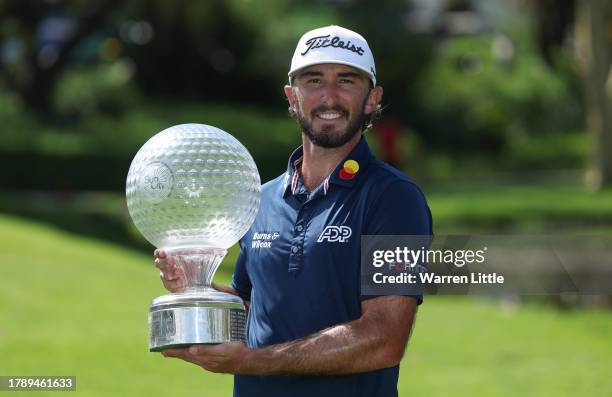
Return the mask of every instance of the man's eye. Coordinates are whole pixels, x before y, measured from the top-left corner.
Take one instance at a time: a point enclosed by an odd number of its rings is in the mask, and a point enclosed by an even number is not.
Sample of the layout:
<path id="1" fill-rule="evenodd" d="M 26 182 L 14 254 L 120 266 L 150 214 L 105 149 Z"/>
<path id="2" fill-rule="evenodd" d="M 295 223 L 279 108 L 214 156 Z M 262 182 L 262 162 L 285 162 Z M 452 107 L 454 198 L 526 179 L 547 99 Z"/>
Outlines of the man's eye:
<path id="1" fill-rule="evenodd" d="M 313 78 L 307 81 L 310 84 L 319 84 L 321 80 L 318 78 Z"/>
<path id="2" fill-rule="evenodd" d="M 340 84 L 353 84 L 353 81 L 349 79 L 341 79 L 340 82 Z"/>

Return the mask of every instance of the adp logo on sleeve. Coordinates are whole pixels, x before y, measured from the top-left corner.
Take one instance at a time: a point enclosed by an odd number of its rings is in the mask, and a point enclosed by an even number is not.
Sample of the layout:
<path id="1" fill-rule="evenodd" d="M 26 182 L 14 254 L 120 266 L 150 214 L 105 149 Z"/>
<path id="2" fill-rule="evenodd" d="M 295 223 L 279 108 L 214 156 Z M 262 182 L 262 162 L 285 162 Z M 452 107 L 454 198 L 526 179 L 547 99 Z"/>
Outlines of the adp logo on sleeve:
<path id="1" fill-rule="evenodd" d="M 332 242 L 346 242 L 352 234 L 352 228 L 343 225 L 341 226 L 327 225 L 317 240 L 318 243 L 325 241 Z"/>

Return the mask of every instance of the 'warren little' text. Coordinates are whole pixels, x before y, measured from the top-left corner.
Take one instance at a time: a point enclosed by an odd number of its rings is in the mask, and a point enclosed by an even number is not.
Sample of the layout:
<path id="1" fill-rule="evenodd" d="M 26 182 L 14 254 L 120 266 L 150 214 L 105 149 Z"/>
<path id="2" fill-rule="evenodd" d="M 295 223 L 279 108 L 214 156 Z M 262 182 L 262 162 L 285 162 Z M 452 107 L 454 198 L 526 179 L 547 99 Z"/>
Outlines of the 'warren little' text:
<path id="1" fill-rule="evenodd" d="M 437 275 L 434 273 L 428 272 L 430 273 L 418 273 L 419 280 L 417 278 L 417 274 L 409 273 L 403 273 L 395 275 L 384 275 L 381 273 L 373 273 L 373 280 L 375 284 L 414 284 L 418 282 L 425 284 L 504 284 L 504 276 L 493 273 L 470 273 L 470 275 Z"/>

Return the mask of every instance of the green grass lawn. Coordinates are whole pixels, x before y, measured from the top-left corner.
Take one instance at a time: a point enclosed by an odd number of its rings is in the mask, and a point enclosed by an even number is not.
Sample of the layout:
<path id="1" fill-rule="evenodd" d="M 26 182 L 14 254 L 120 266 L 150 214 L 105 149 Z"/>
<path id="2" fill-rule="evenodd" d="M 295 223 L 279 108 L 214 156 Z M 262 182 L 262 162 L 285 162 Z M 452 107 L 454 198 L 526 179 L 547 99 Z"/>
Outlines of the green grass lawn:
<path id="1" fill-rule="evenodd" d="M 77 375 L 77 395 L 90 396 L 231 396 L 232 376 L 208 373 L 192 365 L 147 351 L 147 308 L 152 297 L 164 294 L 150 256 L 101 241 L 81 237 L 51 226 L 0 214 L 0 247 L 3 253 L 0 282 L 0 375 Z M 612 314 L 604 311 L 560 311 L 534 304 L 504 309 L 496 302 L 453 297 L 429 297 L 421 308 L 414 333 L 401 367 L 400 395 L 451 396 L 612 396 Z M 235 252 L 231 253 L 217 275 L 216 282 L 228 282 Z"/>
<path id="2" fill-rule="evenodd" d="M 425 190 L 434 218 L 434 227 L 436 234 L 461 233 L 550 233 L 555 234 L 560 233 L 589 234 L 608 233 L 612 228 L 612 188 L 593 193 L 581 187 L 522 185 L 488 185 L 480 184 L 459 189 Z"/>

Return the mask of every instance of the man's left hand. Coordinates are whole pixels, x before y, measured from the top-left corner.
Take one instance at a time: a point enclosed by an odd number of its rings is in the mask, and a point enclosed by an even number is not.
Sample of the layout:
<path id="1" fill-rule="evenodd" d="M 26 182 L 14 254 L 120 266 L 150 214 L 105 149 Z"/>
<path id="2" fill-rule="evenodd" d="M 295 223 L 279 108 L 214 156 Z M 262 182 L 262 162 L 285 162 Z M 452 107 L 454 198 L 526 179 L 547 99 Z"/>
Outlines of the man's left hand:
<path id="1" fill-rule="evenodd" d="M 185 348 L 166 349 L 161 352 L 166 357 L 172 357 L 181 359 L 197 365 L 209 371 L 219 373 L 229 373 L 233 374 L 240 373 L 245 361 L 246 355 L 249 350 L 242 342 L 232 342 L 223 344 L 213 345 L 198 344 Z"/>

